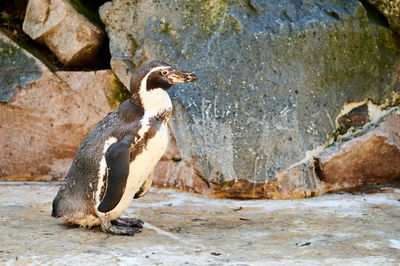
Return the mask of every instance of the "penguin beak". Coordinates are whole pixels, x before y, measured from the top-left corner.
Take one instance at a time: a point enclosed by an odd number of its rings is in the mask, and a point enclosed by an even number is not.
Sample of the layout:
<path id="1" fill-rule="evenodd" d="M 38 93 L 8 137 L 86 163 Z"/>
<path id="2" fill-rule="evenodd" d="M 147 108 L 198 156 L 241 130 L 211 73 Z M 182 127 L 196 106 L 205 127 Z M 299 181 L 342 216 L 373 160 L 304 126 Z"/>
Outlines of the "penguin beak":
<path id="1" fill-rule="evenodd" d="M 187 82 L 193 82 L 198 80 L 195 74 L 191 72 L 187 71 L 184 71 L 176 70 L 174 71 L 169 73 L 167 76 L 168 81 L 172 84 Z"/>

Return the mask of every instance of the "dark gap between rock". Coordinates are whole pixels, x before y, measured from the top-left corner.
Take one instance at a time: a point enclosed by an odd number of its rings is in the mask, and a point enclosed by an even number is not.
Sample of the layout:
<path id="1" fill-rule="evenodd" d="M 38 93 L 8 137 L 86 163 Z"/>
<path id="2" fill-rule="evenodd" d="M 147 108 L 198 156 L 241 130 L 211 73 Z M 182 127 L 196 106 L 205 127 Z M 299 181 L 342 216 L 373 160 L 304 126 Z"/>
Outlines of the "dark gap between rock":
<path id="1" fill-rule="evenodd" d="M 375 24 L 384 26 L 389 28 L 389 24 L 387 18 L 380 13 L 375 7 L 365 0 L 360 0 L 360 2 L 364 7 L 366 9 L 368 18 L 370 23 L 374 23 Z"/>

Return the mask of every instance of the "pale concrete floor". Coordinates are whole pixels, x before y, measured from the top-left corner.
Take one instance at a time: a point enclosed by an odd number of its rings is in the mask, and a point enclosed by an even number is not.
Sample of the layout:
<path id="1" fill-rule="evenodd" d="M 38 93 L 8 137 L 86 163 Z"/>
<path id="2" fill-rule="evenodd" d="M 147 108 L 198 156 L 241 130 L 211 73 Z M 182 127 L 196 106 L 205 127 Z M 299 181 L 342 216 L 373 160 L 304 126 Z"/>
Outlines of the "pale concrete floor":
<path id="1" fill-rule="evenodd" d="M 182 193 L 171 190 L 152 189 L 144 198 L 134 201 L 126 215 L 140 218 L 146 222 L 143 232 L 134 236 L 116 236 L 103 233 L 97 228 L 91 230 L 66 225 L 50 216 L 51 202 L 58 189 L 58 185 L 53 183 L 2 183 L 0 187 L 0 265 L 186 265 L 339 265 L 400 265 L 400 189 L 387 189 L 382 193 L 363 195 L 341 194 L 327 195 L 309 199 L 288 201 L 259 200 L 243 201 L 217 199 Z"/>

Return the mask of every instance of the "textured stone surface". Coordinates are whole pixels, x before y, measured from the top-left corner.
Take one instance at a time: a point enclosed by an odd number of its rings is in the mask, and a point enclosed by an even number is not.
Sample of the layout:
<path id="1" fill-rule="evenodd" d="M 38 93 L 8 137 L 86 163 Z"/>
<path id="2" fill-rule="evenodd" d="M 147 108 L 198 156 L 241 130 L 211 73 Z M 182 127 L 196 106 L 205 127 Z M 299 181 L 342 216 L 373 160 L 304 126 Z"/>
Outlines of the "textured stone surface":
<path id="1" fill-rule="evenodd" d="M 0 102 L 8 102 L 19 89 L 27 86 L 31 82 L 41 77 L 44 66 L 39 62 L 33 58 L 24 50 L 17 46 L 12 44 L 13 42 L 6 37 L 1 31 L 0 34 L 0 85 Z"/>
<path id="2" fill-rule="evenodd" d="M 400 34 L 400 0 L 365 0 L 368 2 L 379 10 L 387 19 L 390 26 L 393 30 L 394 31 Z"/>
<path id="3" fill-rule="evenodd" d="M 387 183 L 396 180 L 400 180 L 400 112 L 398 108 L 393 108 L 389 113 L 378 121 L 373 121 L 364 128 L 346 135 L 339 135 L 340 140 L 323 150 L 277 174 L 276 180 L 262 184 L 256 184 L 243 179 L 237 180 L 225 180 L 221 182 L 208 182 L 195 162 L 183 159 L 176 146 L 175 138 L 171 137 L 169 153 L 165 154 L 156 169 L 154 184 L 160 187 L 176 187 L 182 190 L 220 197 L 253 199 L 260 198 L 285 199 L 311 197 L 328 191 L 359 187 L 365 185 Z M 364 104 L 354 109 L 350 113 L 357 113 L 368 104 Z"/>
<path id="4" fill-rule="evenodd" d="M 106 95 L 114 95 L 118 89 L 114 85 L 119 83 L 111 70 L 87 72 L 67 72 L 61 71 L 53 73 L 34 57 L 3 36 L 1 41 L 9 46 L 6 51 L 11 51 L 13 55 L 19 53 L 18 58 L 22 57 L 23 61 L 3 67 L 4 73 L 10 73 L 12 80 L 3 80 L 0 92 L 9 92 L 8 88 L 13 88 L 5 99 L 7 103 L 0 104 L 0 169 L 0 179 L 7 179 L 30 180 L 59 178 L 65 174 L 80 143 L 89 130 L 111 110 L 110 105 L 119 104 L 118 99 L 110 97 L 114 100 L 109 103 Z M 28 75 L 23 70 L 27 61 L 29 64 Z M 35 69 L 34 76 L 29 69 Z M 6 56 L 3 52 L 0 56 Z"/>
<path id="5" fill-rule="evenodd" d="M 400 113 L 398 110 L 397 114 L 390 115 L 383 118 L 377 127 L 360 132 L 358 137 L 335 145 L 326 149 L 315 157 L 318 161 L 318 168 L 317 175 L 320 181 L 329 189 L 340 187 L 354 187 L 368 184 L 372 184 L 388 182 L 395 179 L 400 179 Z"/>
<path id="6" fill-rule="evenodd" d="M 140 218 L 145 222 L 143 232 L 132 237 L 107 235 L 98 228 L 88 229 L 68 226 L 50 216 L 52 199 L 56 195 L 58 187 L 51 183 L 18 185 L 1 183 L 0 188 L 0 217 L 2 225 L 0 229 L 0 264 L 11 265 L 40 265 L 44 264 L 61 265 L 240 265 L 398 265 L 400 261 L 400 226 L 398 218 L 400 214 L 400 190 L 382 189 L 382 193 L 372 194 L 348 194 L 330 195 L 294 201 L 282 201 L 254 200 L 246 201 L 215 199 L 181 193 L 175 191 L 151 189 L 149 194 L 135 201 L 127 211 L 127 216 Z"/>
<path id="7" fill-rule="evenodd" d="M 287 169 L 279 174 L 276 182 L 282 189 L 279 194 L 279 198 L 286 198 L 294 197 L 311 196 L 334 190 L 360 187 L 365 185 L 385 183 L 400 179 L 400 112 L 398 108 L 393 108 L 391 113 L 381 118 L 380 121 L 366 125 L 362 130 L 358 131 L 352 135 L 351 134 L 340 136 L 341 139 L 327 148 L 315 154 L 308 159 Z"/>
<path id="8" fill-rule="evenodd" d="M 103 42 L 104 34 L 100 27 L 92 23 L 85 17 L 76 11 L 67 0 L 29 0 L 23 26 L 23 30 L 33 39 L 46 45 L 58 58 L 65 66 L 80 66 L 88 64 L 95 58 Z"/>
<path id="9" fill-rule="evenodd" d="M 201 182 L 236 188 L 236 184 L 246 184 L 245 188 L 269 185 L 276 181 L 276 174 L 305 158 L 307 152 L 323 144 L 336 127 L 335 119 L 346 102 L 361 101 L 369 98 L 379 104 L 392 96 L 394 78 L 400 59 L 400 45 L 390 29 L 369 21 L 365 8 L 357 1 L 183 1 L 158 2 L 150 1 L 116 1 L 102 5 L 100 15 L 109 36 L 112 59 L 112 67 L 120 79 L 127 84 L 129 75 L 140 62 L 146 59 L 160 59 L 183 68 L 193 70 L 200 80 L 188 87 L 177 86 L 169 92 L 174 99 L 175 115 L 170 124 L 181 160 L 163 161 L 170 168 L 161 170 L 172 174 L 166 177 L 162 174 L 159 184 L 189 187 L 190 182 Z M 191 179 L 180 176 L 184 173 L 195 173 Z M 241 191 L 238 185 L 238 193 L 252 193 L 248 191 Z M 201 185 L 201 190 L 211 188 Z"/>
<path id="10" fill-rule="evenodd" d="M 369 115 L 368 104 L 364 104 L 362 105 L 357 107 L 342 116 L 338 117 L 337 122 L 338 120 L 339 127 L 339 131 L 341 134 L 345 134 L 350 127 L 357 128 L 361 127 L 370 121 Z"/>

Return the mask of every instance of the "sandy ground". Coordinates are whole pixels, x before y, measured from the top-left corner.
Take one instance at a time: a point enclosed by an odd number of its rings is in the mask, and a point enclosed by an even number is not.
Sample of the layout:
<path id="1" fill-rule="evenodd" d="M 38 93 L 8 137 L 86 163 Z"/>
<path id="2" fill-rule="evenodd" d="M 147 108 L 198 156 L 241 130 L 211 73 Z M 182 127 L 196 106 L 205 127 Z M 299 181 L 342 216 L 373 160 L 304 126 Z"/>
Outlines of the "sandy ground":
<path id="1" fill-rule="evenodd" d="M 99 228 L 88 229 L 65 225 L 62 221 L 50 217 L 51 202 L 58 189 L 58 183 L 8 183 L 2 182 L 0 188 L 0 265 L 187 265 L 336 265 L 340 264 L 353 265 L 400 265 L 400 190 L 388 188 L 381 193 L 369 194 L 335 194 L 300 200 L 260 200 L 242 201 L 217 199 L 182 193 L 171 190 L 152 189 L 144 198 L 134 201 L 125 215 L 140 218 L 145 221 L 145 227 L 142 233 L 132 236 L 116 236 L 103 233 Z"/>

